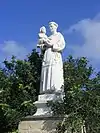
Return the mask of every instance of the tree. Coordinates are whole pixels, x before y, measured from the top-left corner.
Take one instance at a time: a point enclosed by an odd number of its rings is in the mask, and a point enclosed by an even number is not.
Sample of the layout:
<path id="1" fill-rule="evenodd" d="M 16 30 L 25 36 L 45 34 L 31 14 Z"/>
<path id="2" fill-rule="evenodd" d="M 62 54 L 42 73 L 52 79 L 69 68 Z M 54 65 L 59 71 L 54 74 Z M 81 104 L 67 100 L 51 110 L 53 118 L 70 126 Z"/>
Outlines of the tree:
<path id="1" fill-rule="evenodd" d="M 89 133 L 99 133 L 100 131 L 100 122 L 99 118 L 100 114 L 100 98 L 99 93 L 100 89 L 100 74 L 94 76 L 96 77 L 92 78 L 91 77 L 94 71 L 93 70 L 92 66 L 89 66 L 88 63 L 87 59 L 83 57 L 81 58 L 73 59 L 72 55 L 71 57 L 70 55 L 69 57 L 64 63 L 64 71 L 65 89 L 65 95 L 63 101 L 58 101 L 54 102 L 51 104 L 51 108 L 53 111 L 55 115 L 62 116 L 66 116 L 66 118 L 64 118 L 62 126 L 60 124 L 61 130 L 62 128 L 62 133 L 64 128 L 67 129 L 67 132 L 71 133 L 77 132 L 81 133 L 84 128 L 84 132 Z M 62 127 L 63 125 L 63 129 Z"/>
<path id="2" fill-rule="evenodd" d="M 7 131 L 11 131 L 16 130 L 19 122 L 22 118 L 28 115 L 32 115 L 36 112 L 36 108 L 34 104 L 33 104 L 37 99 L 39 92 L 39 84 L 41 69 L 42 56 L 39 55 L 36 51 L 37 50 L 33 50 L 31 54 L 31 55 L 28 56 L 28 58 L 24 60 L 19 60 L 15 58 L 17 57 L 12 56 L 11 61 L 9 61 L 5 60 L 4 63 L 5 67 L 0 70 L 0 107 L 1 113 L 0 111 L 1 122 L 4 126 L 6 130 Z M 4 115 L 4 119 L 3 117 Z M 6 128 L 5 126 L 6 124 Z"/>
<path id="3" fill-rule="evenodd" d="M 100 112 L 100 73 L 95 74 L 95 78 L 91 77 L 94 72 L 93 67 L 88 65 L 88 60 L 84 57 L 75 59 L 71 56 L 69 56 L 64 62 L 64 89 L 65 95 L 63 99 L 64 100 L 49 103 L 54 114 L 55 115 L 64 117 L 64 119 L 61 124 L 58 124 L 57 132 L 63 133 L 67 130 L 68 133 L 81 133 L 83 129 L 85 133 L 99 133 L 100 131 L 100 118 L 99 120 Z M 0 127 L 2 127 L 2 133 L 10 132 L 16 130 L 19 122 L 22 118 L 28 115 L 32 115 L 35 113 L 36 109 L 35 105 L 33 103 L 37 100 L 39 92 L 41 69 L 43 55 L 39 55 L 39 53 L 35 51 L 34 49 L 30 55 L 28 55 L 28 58 L 24 60 L 19 60 L 15 58 L 17 57 L 12 56 L 11 61 L 9 61 L 5 60 L 4 63 L 5 67 L 0 69 Z"/>

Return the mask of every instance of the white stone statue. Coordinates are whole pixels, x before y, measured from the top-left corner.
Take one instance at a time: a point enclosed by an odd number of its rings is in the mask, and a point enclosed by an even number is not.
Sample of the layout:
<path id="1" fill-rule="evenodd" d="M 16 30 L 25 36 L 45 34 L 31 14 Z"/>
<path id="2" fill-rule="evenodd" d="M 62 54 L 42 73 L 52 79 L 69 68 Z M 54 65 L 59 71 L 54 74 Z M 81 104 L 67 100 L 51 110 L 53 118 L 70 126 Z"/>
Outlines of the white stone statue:
<path id="1" fill-rule="evenodd" d="M 63 91 L 63 88 L 62 88 L 64 84 L 63 73 L 63 68 L 62 55 L 61 55 L 63 48 L 64 50 L 65 45 L 65 41 L 63 35 L 59 32 L 57 32 L 58 24 L 54 22 L 50 22 L 49 24 L 50 32 L 51 30 L 51 35 L 48 37 L 45 35 L 46 31 L 45 27 L 40 28 L 40 33 L 43 33 L 41 34 L 43 35 L 39 34 L 40 39 L 39 37 L 39 45 L 42 45 L 43 47 L 40 46 L 41 49 L 43 49 L 45 45 L 45 51 L 43 60 L 42 65 L 41 79 L 40 86 L 40 94 L 52 93 L 56 92 L 58 93 Z"/>
<path id="2" fill-rule="evenodd" d="M 39 37 L 37 47 L 41 48 L 42 49 L 43 49 L 45 41 L 48 37 L 47 37 L 46 33 L 46 29 L 43 25 L 40 29 L 40 31 L 38 35 L 38 39 Z"/>
<path id="3" fill-rule="evenodd" d="M 63 96 L 64 95 L 62 86 L 64 85 L 63 72 L 63 68 L 62 55 L 61 53 L 65 46 L 65 41 L 63 35 L 59 32 L 57 32 L 58 24 L 54 22 L 50 22 L 49 24 L 50 32 L 51 30 L 51 35 L 48 37 L 46 34 L 46 29 L 44 26 L 40 28 L 40 31 L 38 35 L 39 39 L 38 42 L 37 47 L 41 48 L 40 49 L 45 51 L 44 54 L 42 65 L 41 77 L 40 86 L 40 95 L 38 95 L 38 100 L 34 102 L 35 106 L 37 107 L 37 111 L 36 112 L 32 117 L 28 117 L 20 123 L 18 128 L 20 133 L 26 133 L 31 132 L 36 133 L 55 133 L 56 125 L 59 121 L 60 123 L 62 118 L 58 117 L 54 117 L 51 109 L 52 108 L 47 106 L 48 101 L 62 100 Z"/>

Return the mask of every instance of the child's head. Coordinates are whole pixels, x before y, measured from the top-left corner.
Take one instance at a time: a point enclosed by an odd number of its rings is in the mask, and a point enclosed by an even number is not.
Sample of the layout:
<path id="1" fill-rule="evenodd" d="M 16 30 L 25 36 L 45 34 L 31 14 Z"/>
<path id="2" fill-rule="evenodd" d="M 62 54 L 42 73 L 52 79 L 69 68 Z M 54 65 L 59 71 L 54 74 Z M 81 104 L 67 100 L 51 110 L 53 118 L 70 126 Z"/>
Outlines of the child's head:
<path id="1" fill-rule="evenodd" d="M 46 29 L 43 25 L 40 29 L 40 33 L 45 33 L 46 35 Z"/>

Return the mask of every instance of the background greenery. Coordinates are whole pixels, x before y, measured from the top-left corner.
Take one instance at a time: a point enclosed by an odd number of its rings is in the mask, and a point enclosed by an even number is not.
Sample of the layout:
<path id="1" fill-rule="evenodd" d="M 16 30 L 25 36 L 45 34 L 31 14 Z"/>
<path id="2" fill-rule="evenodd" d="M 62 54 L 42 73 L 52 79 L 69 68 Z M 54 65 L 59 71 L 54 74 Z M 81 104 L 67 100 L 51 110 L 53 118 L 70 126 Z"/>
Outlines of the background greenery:
<path id="1" fill-rule="evenodd" d="M 63 62 L 64 66 L 64 73 L 65 95 L 63 100 L 59 101 L 51 102 L 50 105 L 53 111 L 54 115 L 63 116 L 65 117 L 63 121 L 57 125 L 57 129 L 58 133 L 63 133 L 67 130 L 68 133 L 81 133 L 84 129 L 84 133 L 100 133 L 100 73 L 95 73 L 95 70 L 94 70 L 91 65 L 90 67 L 87 58 L 83 57 L 75 59 L 71 56 L 70 56 Z M 32 115 L 36 112 L 36 108 L 34 104 L 33 104 L 37 99 L 39 92 L 40 79 L 41 69 L 42 59 L 43 55 L 41 55 L 34 49 L 30 55 L 24 60 L 20 60 L 16 59 L 13 55 L 10 61 L 4 60 L 4 67 L 0 69 L 0 133 L 8 133 L 13 132 L 17 130 L 19 121 L 24 117 L 28 115 Z"/>

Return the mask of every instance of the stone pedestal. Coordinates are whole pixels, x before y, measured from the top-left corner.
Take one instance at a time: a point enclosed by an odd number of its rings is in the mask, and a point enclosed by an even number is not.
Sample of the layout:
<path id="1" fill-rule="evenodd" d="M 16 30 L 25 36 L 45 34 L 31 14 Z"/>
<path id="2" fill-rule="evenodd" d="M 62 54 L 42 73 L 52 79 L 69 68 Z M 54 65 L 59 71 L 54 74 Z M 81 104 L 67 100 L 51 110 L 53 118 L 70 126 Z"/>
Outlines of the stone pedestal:
<path id="1" fill-rule="evenodd" d="M 38 101 L 37 101 L 33 104 L 35 104 L 37 108 L 37 112 L 33 115 L 36 116 L 42 116 L 40 115 L 44 116 L 43 115 L 49 116 L 47 115 L 51 116 L 52 114 L 52 110 L 51 112 L 50 107 L 47 107 L 47 102 L 50 101 L 60 100 L 61 99 L 63 95 L 59 94 L 43 94 L 38 96 Z"/>
<path id="2" fill-rule="evenodd" d="M 57 125 L 63 118 L 59 117 L 60 118 L 56 117 L 51 116 L 53 117 L 41 116 L 42 117 L 38 116 L 40 117 L 32 116 L 31 117 L 27 117 L 20 122 L 19 125 L 19 133 L 56 133 L 56 129 Z"/>
<path id="3" fill-rule="evenodd" d="M 42 94 L 38 96 L 38 102 L 37 100 L 34 104 L 36 105 L 37 109 L 36 113 L 32 116 L 29 116 L 23 119 L 19 124 L 19 133 L 56 133 L 56 129 L 57 123 L 59 123 L 63 118 L 60 117 L 60 118 L 52 116 L 52 112 L 50 108 L 50 107 L 47 106 L 47 102 L 50 101 L 58 100 L 62 99 L 63 95 L 61 94 Z"/>

